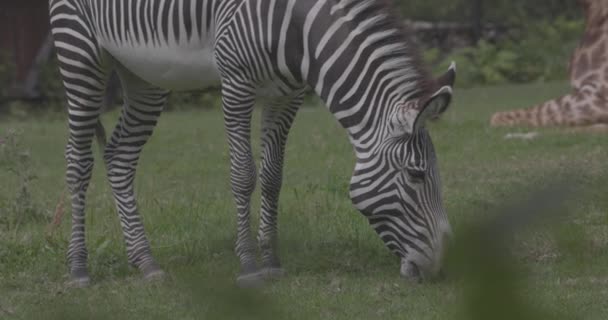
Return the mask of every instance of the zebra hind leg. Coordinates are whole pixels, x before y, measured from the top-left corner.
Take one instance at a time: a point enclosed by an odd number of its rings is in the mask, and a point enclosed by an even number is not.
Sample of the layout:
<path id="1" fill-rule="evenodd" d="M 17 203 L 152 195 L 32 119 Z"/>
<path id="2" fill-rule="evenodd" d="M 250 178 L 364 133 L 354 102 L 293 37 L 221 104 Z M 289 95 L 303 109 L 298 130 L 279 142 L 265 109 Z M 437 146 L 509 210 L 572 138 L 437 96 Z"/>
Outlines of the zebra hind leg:
<path id="1" fill-rule="evenodd" d="M 284 98 L 266 107 L 263 112 L 262 127 L 262 156 L 260 174 L 261 191 L 262 195 L 260 221 L 258 233 L 258 240 L 262 257 L 262 274 L 264 278 L 271 279 L 280 277 L 284 275 L 284 271 L 281 265 L 278 254 L 278 227 L 277 223 L 279 195 L 282 183 L 282 176 L 284 153 L 286 140 L 297 111 L 302 103 L 303 95 L 299 94 L 285 104 Z"/>
<path id="2" fill-rule="evenodd" d="M 69 121 L 69 137 L 65 152 L 65 156 L 67 164 L 66 180 L 71 196 L 72 219 L 71 236 L 68 248 L 67 258 L 70 274 L 69 286 L 76 287 L 85 287 L 91 282 L 87 269 L 87 262 L 88 254 L 85 239 L 85 213 L 86 195 L 92 174 L 94 162 L 94 157 L 92 153 L 92 141 L 100 112 L 103 89 L 103 80 L 100 78 L 95 81 L 97 88 L 80 89 L 83 94 L 85 90 L 86 99 L 82 97 L 74 98 L 75 93 L 67 89 Z M 65 78 L 66 88 L 72 79 Z"/>
<path id="3" fill-rule="evenodd" d="M 256 186 L 256 166 L 253 158 L 250 138 L 251 134 L 251 120 L 255 99 L 255 90 L 247 85 L 236 85 L 226 80 L 222 85 L 222 96 L 225 126 L 228 139 L 231 166 L 230 171 L 230 178 L 233 196 L 237 207 L 237 236 L 235 250 L 240 262 L 240 272 L 237 278 L 237 285 L 247 287 L 260 285 L 262 281 L 256 259 L 256 245 L 251 236 L 250 219 L 250 206 L 251 196 Z"/>
<path id="4" fill-rule="evenodd" d="M 96 41 L 88 36 L 90 32 L 84 23 L 77 22 L 78 16 L 70 16 L 72 10 L 66 6 L 52 6 L 51 11 L 52 19 L 51 23 L 55 46 L 68 104 L 69 137 L 65 151 L 65 158 L 67 163 L 66 174 L 66 182 L 71 195 L 71 206 L 72 216 L 71 237 L 67 252 L 67 261 L 70 275 L 69 286 L 78 287 L 85 287 L 91 282 L 87 268 L 87 261 L 88 255 L 85 239 L 85 214 L 86 194 L 91 178 L 94 162 L 94 158 L 91 148 L 97 122 L 102 110 L 103 98 L 107 80 L 111 66 L 97 47 Z"/>
<path id="5" fill-rule="evenodd" d="M 126 249 L 129 263 L 142 271 L 146 280 L 162 277 L 164 273 L 155 261 L 152 255 L 150 246 L 144 231 L 144 226 L 138 211 L 134 190 L 134 180 L 140 153 L 143 147 L 151 135 L 167 99 L 168 91 L 151 86 L 121 67 L 119 72 L 123 86 L 125 103 L 118 123 L 106 147 L 104 157 L 107 167 L 107 173 L 114 197 L 126 245 Z"/>

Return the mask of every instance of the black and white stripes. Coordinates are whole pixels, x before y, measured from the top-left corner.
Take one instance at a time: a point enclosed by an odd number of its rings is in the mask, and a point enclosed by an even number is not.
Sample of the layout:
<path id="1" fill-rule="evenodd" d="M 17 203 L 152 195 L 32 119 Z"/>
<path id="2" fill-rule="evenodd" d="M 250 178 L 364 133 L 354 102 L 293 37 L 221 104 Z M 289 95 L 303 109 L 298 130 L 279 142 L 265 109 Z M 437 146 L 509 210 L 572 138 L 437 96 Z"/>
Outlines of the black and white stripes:
<path id="1" fill-rule="evenodd" d="M 283 154 L 287 136 L 305 92 L 311 87 L 348 132 L 357 160 L 351 181 L 350 196 L 355 206 L 363 212 L 386 245 L 402 259 L 402 274 L 418 278 L 435 273 L 439 267 L 445 238 L 450 228 L 442 205 L 441 188 L 434 150 L 424 122 L 444 111 L 449 103 L 454 76 L 454 67 L 439 79 L 432 79 L 421 65 L 415 49 L 383 0 L 50 0 L 51 22 L 69 105 L 70 136 L 66 150 L 68 184 L 72 193 L 73 229 L 68 255 L 72 278 L 76 284 L 86 284 L 88 280 L 84 239 L 84 216 L 85 196 L 93 164 L 91 143 L 99 115 L 105 82 L 112 69 L 118 71 L 124 87 L 125 103 L 122 115 L 105 150 L 104 158 L 126 241 L 129 261 L 151 278 L 162 273 L 152 256 L 137 209 L 133 187 L 139 153 L 151 134 L 170 90 L 200 89 L 221 84 L 224 116 L 231 163 L 230 178 L 238 215 L 236 252 L 241 262 L 240 282 L 245 283 L 283 274 L 277 252 L 277 207 L 282 178 Z M 258 174 L 251 149 L 250 132 L 253 107 L 258 97 L 264 97 L 261 167 Z M 262 258 L 260 268 L 257 262 L 257 248 L 250 230 L 250 200 L 259 176 L 262 191 L 261 222 L 257 236 Z"/>

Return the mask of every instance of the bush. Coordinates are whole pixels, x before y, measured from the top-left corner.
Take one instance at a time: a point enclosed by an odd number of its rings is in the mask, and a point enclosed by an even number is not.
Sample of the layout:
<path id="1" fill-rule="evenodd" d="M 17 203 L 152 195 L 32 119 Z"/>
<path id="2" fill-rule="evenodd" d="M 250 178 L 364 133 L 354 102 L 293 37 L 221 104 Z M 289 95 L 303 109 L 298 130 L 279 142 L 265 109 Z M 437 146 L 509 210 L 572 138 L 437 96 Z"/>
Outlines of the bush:
<path id="1" fill-rule="evenodd" d="M 219 90 L 212 90 L 210 91 L 175 92 L 171 93 L 168 101 L 165 110 L 174 110 L 207 109 L 216 109 L 221 107 L 221 96 Z"/>
<path id="2" fill-rule="evenodd" d="M 520 57 L 518 68 L 520 77 L 515 76 L 511 77 L 512 81 L 523 82 L 542 80 L 543 81 L 567 78 L 567 68 L 569 60 L 574 50 L 579 43 L 583 33 L 584 25 L 584 21 L 580 20 L 570 20 L 563 18 L 557 18 L 557 19 L 534 25 L 528 30 L 521 30 L 526 33 L 515 38 L 520 40 L 505 43 L 511 50 L 518 53 Z"/>
<path id="3" fill-rule="evenodd" d="M 441 61 L 438 65 L 438 72 L 444 72 L 452 61 L 456 62 L 457 66 L 457 86 L 469 87 L 475 85 L 483 85 L 505 83 L 509 81 L 509 77 L 515 70 L 519 58 L 518 54 L 510 50 L 502 49 L 495 45 L 481 40 L 476 47 L 468 47 L 457 50 Z"/>
<path id="4" fill-rule="evenodd" d="M 481 0 L 481 10 L 475 10 L 476 1 L 470 0 L 394 0 L 395 5 L 399 9 L 402 16 L 407 19 L 434 21 L 447 21 L 470 22 L 476 18 L 474 14 L 482 14 L 482 20 L 486 22 L 499 23 L 497 24 L 520 25 L 528 21 L 535 21 L 558 16 L 564 16 L 570 18 L 579 18 L 581 13 L 577 1 L 573 0 Z"/>
<path id="5" fill-rule="evenodd" d="M 424 55 L 426 59 L 437 66 L 437 72 L 445 71 L 452 60 L 458 64 L 458 76 L 457 85 L 465 87 L 476 85 L 487 85 L 541 81 L 564 80 L 567 76 L 567 68 L 569 59 L 581 36 L 584 25 L 582 21 L 559 18 L 551 22 L 544 22 L 531 25 L 512 35 L 510 39 L 499 43 L 491 43 L 483 40 L 479 42 L 477 46 L 458 49 L 443 58 L 439 58 L 438 50 L 431 50 Z"/>
<path id="6" fill-rule="evenodd" d="M 29 151 L 23 147 L 20 138 L 20 133 L 15 130 L 9 130 L 5 137 L 0 137 L 0 170 L 14 174 L 17 182 L 12 190 L 7 194 L 0 195 L 0 226 L 4 226 L 8 230 L 14 230 L 24 223 L 44 221 L 48 220 L 48 218 L 38 205 L 35 204 L 32 198 L 30 190 L 30 185 L 36 178 L 31 169 L 31 159 Z"/>
<path id="7" fill-rule="evenodd" d="M 64 112 L 66 109 L 66 98 L 62 78 L 59 72 L 56 55 L 54 53 L 51 60 L 45 64 L 41 70 L 40 75 L 39 90 L 45 101 L 44 102 L 45 107 L 50 111 L 59 112 Z"/>

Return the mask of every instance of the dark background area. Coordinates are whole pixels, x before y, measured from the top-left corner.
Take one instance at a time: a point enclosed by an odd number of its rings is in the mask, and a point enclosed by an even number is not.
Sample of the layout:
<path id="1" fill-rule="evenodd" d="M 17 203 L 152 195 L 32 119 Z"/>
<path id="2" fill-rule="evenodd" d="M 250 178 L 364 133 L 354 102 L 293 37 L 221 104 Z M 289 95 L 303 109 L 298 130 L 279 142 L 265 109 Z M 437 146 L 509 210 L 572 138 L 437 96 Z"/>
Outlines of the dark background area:
<path id="1" fill-rule="evenodd" d="M 413 31 L 414 36 L 427 61 L 437 73 L 448 67 L 451 61 L 457 61 L 459 73 L 457 86 L 464 87 L 540 81 L 554 81 L 565 80 L 569 56 L 577 44 L 584 26 L 582 11 L 575 0 L 393 0 L 395 7 L 399 10 L 404 21 Z M 63 111 L 63 91 L 54 60 L 48 25 L 47 0 L 5 0 L 0 2 L 0 112 L 32 110 L 37 111 Z M 169 108 L 213 107 L 219 103 L 216 92 L 194 93 L 173 94 Z M 120 102 L 119 89 L 113 89 L 108 96 L 112 105 Z M 114 82 L 114 88 L 120 87 Z"/>

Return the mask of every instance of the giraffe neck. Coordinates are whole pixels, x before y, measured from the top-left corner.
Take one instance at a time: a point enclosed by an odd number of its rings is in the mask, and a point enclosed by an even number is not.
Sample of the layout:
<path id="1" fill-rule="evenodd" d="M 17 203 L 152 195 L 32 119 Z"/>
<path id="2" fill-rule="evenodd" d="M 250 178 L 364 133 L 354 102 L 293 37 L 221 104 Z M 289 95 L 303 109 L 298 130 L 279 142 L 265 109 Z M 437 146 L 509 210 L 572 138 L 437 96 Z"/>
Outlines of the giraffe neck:
<path id="1" fill-rule="evenodd" d="M 588 126 L 599 123 L 608 123 L 608 0 L 581 0 L 585 11 L 586 24 L 584 34 L 570 61 L 569 74 L 573 91 L 567 95 L 524 109 L 495 113 L 491 119 L 491 125 L 496 126 L 523 125 L 534 126 Z"/>
<path id="2" fill-rule="evenodd" d="M 608 82 L 605 75 L 608 68 L 608 3 L 604 0 L 593 0 L 584 6 L 586 23 L 583 36 L 570 61 L 569 76 L 572 87 L 579 88 L 588 83 Z"/>

